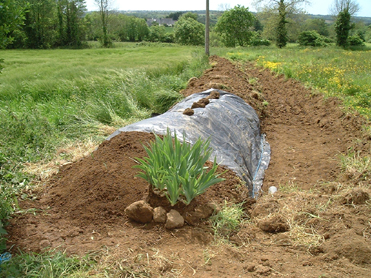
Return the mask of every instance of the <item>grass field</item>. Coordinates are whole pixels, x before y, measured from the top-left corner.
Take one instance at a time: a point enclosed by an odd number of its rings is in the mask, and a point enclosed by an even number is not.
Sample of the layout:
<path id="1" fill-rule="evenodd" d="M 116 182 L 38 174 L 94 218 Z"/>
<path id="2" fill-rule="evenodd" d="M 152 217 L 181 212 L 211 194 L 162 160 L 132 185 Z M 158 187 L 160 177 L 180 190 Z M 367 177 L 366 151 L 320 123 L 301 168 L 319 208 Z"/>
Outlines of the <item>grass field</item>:
<path id="1" fill-rule="evenodd" d="M 5 60 L 3 72 L 0 76 L 0 186 L 0 238 L 3 230 L 1 224 L 17 207 L 16 199 L 33 177 L 23 171 L 26 164 L 53 159 L 65 153 L 55 153 L 59 147 L 89 142 L 101 142 L 112 129 L 150 116 L 152 112 L 162 113 L 181 97 L 178 92 L 185 87 L 188 78 L 199 75 L 208 67 L 207 59 L 203 54 L 203 48 L 156 44 L 145 46 L 129 43 L 122 43 L 111 49 L 92 48 L 83 50 L 0 50 L 0 57 Z M 212 54 L 217 54 L 238 61 L 255 61 L 258 65 L 299 80 L 314 88 L 328 96 L 337 96 L 344 100 L 346 105 L 371 118 L 371 63 L 371 52 L 370 47 L 358 51 L 346 50 L 334 47 L 322 48 L 301 48 L 294 44 L 284 49 L 278 49 L 274 47 L 256 47 L 229 49 L 211 49 Z M 96 267 L 93 261 L 82 259 L 68 258 L 62 254 L 23 254 L 14 258 L 13 262 L 20 269 L 27 269 L 32 277 L 58 277 L 62 273 L 69 277 L 88 277 L 89 270 Z M 101 277 L 105 277 L 105 269 L 100 269 Z"/>

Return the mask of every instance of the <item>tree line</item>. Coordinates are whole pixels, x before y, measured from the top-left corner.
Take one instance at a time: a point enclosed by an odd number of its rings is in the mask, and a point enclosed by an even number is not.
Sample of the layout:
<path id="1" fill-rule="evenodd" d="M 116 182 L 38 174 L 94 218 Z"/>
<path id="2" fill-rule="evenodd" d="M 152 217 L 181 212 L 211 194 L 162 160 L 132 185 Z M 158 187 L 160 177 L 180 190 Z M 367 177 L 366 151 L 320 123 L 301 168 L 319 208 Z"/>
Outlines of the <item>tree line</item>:
<path id="1" fill-rule="evenodd" d="M 98 12 L 87 12 L 84 0 L 2 0 L 0 7 L 0 48 L 30 48 L 37 49 L 61 47 L 69 47 L 76 48 L 85 47 L 87 41 L 95 40 L 101 42 L 102 46 L 107 47 L 111 46 L 113 41 L 130 41 L 175 42 L 183 44 L 200 45 L 204 43 L 204 16 L 195 13 L 173 12 L 166 17 L 177 20 L 172 31 L 168 32 L 165 26 L 153 25 L 149 27 L 145 19 L 109 10 L 109 0 L 95 0 L 98 8 Z M 254 4 L 259 12 L 253 15 L 248 8 L 238 5 L 219 14 L 214 20 L 212 25 L 210 39 L 211 44 L 215 46 L 224 46 L 269 45 L 272 40 L 279 47 L 285 47 L 288 42 L 298 42 L 304 45 L 323 46 L 332 41 L 340 46 L 344 46 L 361 44 L 365 41 L 371 41 L 371 28 L 360 23 L 352 23 L 352 17 L 360 8 L 355 0 L 335 0 L 333 5 L 334 23 L 330 24 L 323 19 L 317 18 L 311 19 L 306 15 L 302 6 L 309 0 L 255 0 Z"/>

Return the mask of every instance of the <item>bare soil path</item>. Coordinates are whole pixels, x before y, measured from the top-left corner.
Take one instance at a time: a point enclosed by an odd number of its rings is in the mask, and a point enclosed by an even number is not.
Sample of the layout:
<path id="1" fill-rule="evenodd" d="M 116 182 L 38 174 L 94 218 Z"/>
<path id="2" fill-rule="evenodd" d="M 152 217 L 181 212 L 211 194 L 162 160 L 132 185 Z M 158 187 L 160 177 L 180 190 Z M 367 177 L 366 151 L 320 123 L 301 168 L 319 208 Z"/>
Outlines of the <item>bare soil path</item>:
<path id="1" fill-rule="evenodd" d="M 240 229 L 230 236 L 228 244 L 215 240 L 209 220 L 193 221 L 190 216 L 185 227 L 168 232 L 162 225 L 140 225 L 129 221 L 123 212 L 130 203 L 148 197 L 148 184 L 135 176 L 137 172 L 132 167 L 135 163 L 132 158 L 145 155 L 142 144 L 154 139 L 152 135 L 134 132 L 120 135 L 104 143 L 88 157 L 60 169 L 36 200 L 21 203 L 24 209 L 37 208 L 36 214 L 26 214 L 13 218 L 8 231 L 10 236 L 9 245 L 28 251 L 39 252 L 45 248 L 61 248 L 71 254 L 82 254 L 94 252 L 102 263 L 113 266 L 112 277 L 158 277 L 345 277 L 368 277 L 371 269 L 371 214 L 369 181 L 357 179 L 344 175 L 340 169 L 339 156 L 350 148 L 370 152 L 370 139 L 362 137 L 361 128 L 364 121 L 359 117 L 345 114 L 339 107 L 340 103 L 337 99 L 324 99 L 298 82 L 273 74 L 269 71 L 256 68 L 251 64 L 236 65 L 225 59 L 215 56 L 210 58 L 213 67 L 205 72 L 202 77 L 190 81 L 187 88 L 182 92 L 185 96 L 211 88 L 221 89 L 238 95 L 255 108 L 261 119 L 262 130 L 266 135 L 272 149 L 271 163 L 267 171 L 262 196 L 256 201 L 247 198 L 247 190 L 239 185 L 239 180 L 231 170 L 224 174 L 226 181 L 210 188 L 206 194 L 197 197 L 189 207 L 177 207 L 186 218 L 196 209 L 212 202 L 222 205 L 226 201 L 236 203 L 245 202 L 246 220 Z M 265 193 L 272 184 L 280 189 L 273 197 Z M 151 199 L 153 205 L 162 201 Z"/>

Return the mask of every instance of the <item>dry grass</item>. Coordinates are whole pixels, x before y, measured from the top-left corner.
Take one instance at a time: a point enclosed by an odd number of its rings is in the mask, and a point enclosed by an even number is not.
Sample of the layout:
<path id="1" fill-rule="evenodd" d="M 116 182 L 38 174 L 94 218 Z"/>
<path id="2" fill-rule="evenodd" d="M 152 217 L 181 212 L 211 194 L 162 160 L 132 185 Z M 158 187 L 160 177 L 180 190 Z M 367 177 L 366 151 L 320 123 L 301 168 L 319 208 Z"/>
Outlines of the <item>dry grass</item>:
<path id="1" fill-rule="evenodd" d="M 57 150 L 55 158 L 50 161 L 41 161 L 34 163 L 24 163 L 24 172 L 29 174 L 35 176 L 33 183 L 38 184 L 47 180 L 53 175 L 57 173 L 60 167 L 78 160 L 88 155 L 98 147 L 98 143 L 92 140 L 86 140 L 82 142 L 75 142 L 69 143 L 62 147 Z"/>
<path id="2" fill-rule="evenodd" d="M 33 175 L 34 177 L 33 183 L 37 185 L 49 179 L 52 175 L 56 174 L 61 166 L 75 162 L 82 158 L 87 156 L 95 150 L 99 146 L 99 142 L 91 138 L 81 141 L 69 142 L 57 149 L 53 160 L 47 161 L 40 161 L 33 163 L 24 163 L 24 167 L 23 171 L 28 174 Z M 117 129 L 115 127 L 102 124 L 98 126 L 98 135 L 102 137 L 107 137 Z"/>

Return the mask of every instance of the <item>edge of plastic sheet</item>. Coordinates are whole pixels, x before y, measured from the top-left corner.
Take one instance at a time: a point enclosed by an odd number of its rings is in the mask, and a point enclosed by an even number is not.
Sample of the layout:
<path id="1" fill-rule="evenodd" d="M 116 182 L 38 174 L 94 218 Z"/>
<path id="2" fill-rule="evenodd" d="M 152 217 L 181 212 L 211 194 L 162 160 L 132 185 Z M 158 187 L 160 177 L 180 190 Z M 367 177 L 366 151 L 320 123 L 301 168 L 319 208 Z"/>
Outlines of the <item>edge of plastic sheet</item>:
<path id="1" fill-rule="evenodd" d="M 266 169 L 268 168 L 270 160 L 271 151 L 269 143 L 266 141 L 266 137 L 265 134 L 261 134 L 261 156 L 255 174 L 254 172 L 253 181 L 253 188 L 252 197 L 255 198 L 259 197 L 263 183 L 264 178 Z"/>
<path id="2" fill-rule="evenodd" d="M 0 255 L 0 273 L 1 271 L 1 264 L 10 260 L 12 256 L 9 252 L 6 252 Z"/>

